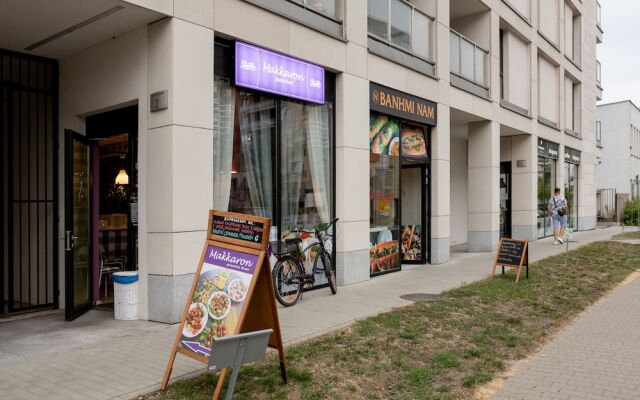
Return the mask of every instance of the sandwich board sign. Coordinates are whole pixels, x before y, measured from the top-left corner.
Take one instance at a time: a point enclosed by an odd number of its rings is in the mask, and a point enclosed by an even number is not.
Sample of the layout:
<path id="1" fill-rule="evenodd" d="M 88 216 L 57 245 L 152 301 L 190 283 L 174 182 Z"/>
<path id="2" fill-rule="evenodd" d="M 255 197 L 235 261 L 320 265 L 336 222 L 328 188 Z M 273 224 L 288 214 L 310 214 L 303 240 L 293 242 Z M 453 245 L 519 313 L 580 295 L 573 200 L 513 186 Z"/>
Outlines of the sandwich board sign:
<path id="1" fill-rule="evenodd" d="M 501 238 L 492 272 L 492 278 L 495 274 L 495 270 L 498 265 L 502 266 L 502 272 L 504 275 L 504 267 L 511 267 L 517 269 L 516 283 L 518 283 L 522 267 L 526 266 L 526 278 L 528 279 L 529 272 L 528 263 L 528 242 L 525 240 L 521 240 L 506 238 Z"/>
<path id="2" fill-rule="evenodd" d="M 161 386 L 163 390 L 167 387 L 177 352 L 209 365 L 213 340 L 236 334 L 267 329 L 274 330 L 269 339 L 269 347 L 278 350 L 283 381 L 287 383 L 287 376 L 284 352 L 267 250 L 270 227 L 270 219 L 235 213 L 211 210 L 209 214 L 207 239 L 203 247 L 200 259 L 182 316 Z M 213 399 L 219 398 L 227 371 L 223 369 L 220 374 Z"/>

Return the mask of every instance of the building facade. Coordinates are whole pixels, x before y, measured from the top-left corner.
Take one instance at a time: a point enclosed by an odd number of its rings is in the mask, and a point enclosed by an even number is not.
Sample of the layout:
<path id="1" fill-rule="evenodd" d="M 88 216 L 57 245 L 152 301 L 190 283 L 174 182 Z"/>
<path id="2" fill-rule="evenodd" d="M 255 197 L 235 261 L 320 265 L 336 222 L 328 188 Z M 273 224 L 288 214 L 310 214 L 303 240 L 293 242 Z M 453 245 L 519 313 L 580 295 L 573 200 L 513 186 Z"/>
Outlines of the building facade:
<path id="1" fill-rule="evenodd" d="M 550 220 L 544 211 L 555 186 L 562 188 L 570 199 L 572 226 L 583 231 L 596 225 L 594 170 L 596 142 L 596 100 L 603 92 L 597 80 L 596 44 L 602 40 L 599 4 L 593 0 L 156 0 L 99 0 L 83 3 L 61 0 L 45 19 L 36 1 L 5 1 L 0 23 L 3 129 L 3 283 L 4 313 L 43 307 L 65 308 L 70 319 L 109 295 L 108 270 L 135 269 L 140 275 L 139 318 L 173 323 L 179 319 L 205 237 L 208 209 L 216 208 L 271 217 L 274 240 L 289 235 L 291 226 L 316 224 L 339 218 L 333 245 L 339 285 L 347 285 L 400 269 L 403 263 L 446 264 L 452 251 L 494 251 L 501 235 L 530 240 L 550 235 Z"/>
<path id="2" fill-rule="evenodd" d="M 597 112 L 598 125 L 601 132 L 601 139 L 599 143 L 600 151 L 597 169 L 596 180 L 598 189 L 613 188 L 619 193 L 628 195 L 635 192 L 635 177 L 640 174 L 640 109 L 631 101 L 620 102 L 598 105 Z"/>
<path id="3" fill-rule="evenodd" d="M 638 194 L 638 183 L 636 179 L 640 174 L 640 109 L 630 100 L 598 105 L 597 112 L 598 145 L 596 173 L 596 178 L 598 194 L 598 214 L 602 219 L 609 220 L 614 217 L 610 214 L 614 204 L 610 204 L 617 196 L 618 214 L 623 213 L 623 206 L 627 198 L 635 198 Z"/>

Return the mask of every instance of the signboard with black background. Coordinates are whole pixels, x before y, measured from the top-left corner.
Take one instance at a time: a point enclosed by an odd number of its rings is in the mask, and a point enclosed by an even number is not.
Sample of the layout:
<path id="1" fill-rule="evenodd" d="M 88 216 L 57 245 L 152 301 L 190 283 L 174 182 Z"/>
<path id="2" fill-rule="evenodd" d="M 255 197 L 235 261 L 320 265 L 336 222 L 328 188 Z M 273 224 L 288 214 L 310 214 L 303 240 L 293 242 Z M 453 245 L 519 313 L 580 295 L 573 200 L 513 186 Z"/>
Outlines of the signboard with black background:
<path id="1" fill-rule="evenodd" d="M 370 83 L 370 109 L 376 111 L 408 120 L 435 126 L 437 122 L 437 103 L 374 83 Z"/>

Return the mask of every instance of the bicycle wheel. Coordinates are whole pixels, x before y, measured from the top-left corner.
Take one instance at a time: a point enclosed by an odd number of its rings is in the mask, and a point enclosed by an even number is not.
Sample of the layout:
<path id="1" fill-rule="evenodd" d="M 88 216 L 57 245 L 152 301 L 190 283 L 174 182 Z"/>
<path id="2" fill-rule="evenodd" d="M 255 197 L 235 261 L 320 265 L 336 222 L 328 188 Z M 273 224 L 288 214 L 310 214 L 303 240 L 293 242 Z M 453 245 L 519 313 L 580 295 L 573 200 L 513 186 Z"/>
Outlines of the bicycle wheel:
<path id="1" fill-rule="evenodd" d="M 300 283 L 300 276 L 304 274 L 304 272 L 302 268 L 294 258 L 289 256 L 285 256 L 276 262 L 272 274 L 276 298 L 281 305 L 288 307 L 293 305 L 298 302 L 302 294 L 302 286 Z"/>
<path id="2" fill-rule="evenodd" d="M 336 274 L 335 267 L 333 263 L 330 255 L 328 252 L 324 251 L 320 256 L 316 258 L 316 263 L 321 262 L 326 276 L 328 281 L 329 286 L 333 295 L 337 293 Z M 314 268 L 314 270 L 319 270 L 316 268 Z M 315 267 L 318 267 L 317 264 Z"/>

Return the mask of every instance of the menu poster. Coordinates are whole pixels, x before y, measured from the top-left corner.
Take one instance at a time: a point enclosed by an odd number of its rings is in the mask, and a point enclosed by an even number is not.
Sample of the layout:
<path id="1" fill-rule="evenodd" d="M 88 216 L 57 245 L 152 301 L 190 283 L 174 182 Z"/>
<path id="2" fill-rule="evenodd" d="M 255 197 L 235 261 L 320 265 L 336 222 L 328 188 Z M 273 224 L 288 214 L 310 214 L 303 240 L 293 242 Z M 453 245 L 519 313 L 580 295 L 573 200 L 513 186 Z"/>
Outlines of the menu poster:
<path id="1" fill-rule="evenodd" d="M 196 288 L 192 296 L 182 333 L 180 343 L 181 347 L 197 354 L 209 356 L 213 339 L 226 336 L 236 332 L 247 294 L 255 273 L 259 256 L 210 245 L 207 248 L 205 258 L 198 279 Z"/>
<path id="2" fill-rule="evenodd" d="M 518 283 L 522 267 L 526 266 L 526 275 L 528 279 L 528 243 L 526 240 L 522 240 L 506 238 L 502 238 L 499 244 L 492 272 L 492 276 L 494 276 L 496 268 L 499 265 L 503 267 L 503 274 L 504 272 L 504 267 L 512 267 L 517 270 L 516 283 Z"/>
<path id="3" fill-rule="evenodd" d="M 278 350 L 281 373 L 284 383 L 288 382 L 283 345 L 267 248 L 269 236 L 262 233 L 270 231 L 271 219 L 216 210 L 209 210 L 208 233 L 182 315 L 161 385 L 163 390 L 167 387 L 176 357 L 178 353 L 207 364 L 217 338 L 266 329 L 273 329 L 267 346 Z M 228 369 L 222 369 L 212 400 L 219 399 Z"/>
<path id="4" fill-rule="evenodd" d="M 213 215 L 213 226 L 211 230 L 211 234 L 254 243 L 261 243 L 263 240 L 264 226 L 261 222 L 240 218 L 233 216 Z"/>

